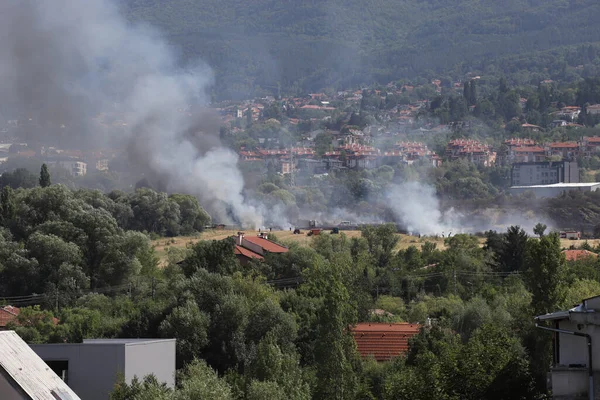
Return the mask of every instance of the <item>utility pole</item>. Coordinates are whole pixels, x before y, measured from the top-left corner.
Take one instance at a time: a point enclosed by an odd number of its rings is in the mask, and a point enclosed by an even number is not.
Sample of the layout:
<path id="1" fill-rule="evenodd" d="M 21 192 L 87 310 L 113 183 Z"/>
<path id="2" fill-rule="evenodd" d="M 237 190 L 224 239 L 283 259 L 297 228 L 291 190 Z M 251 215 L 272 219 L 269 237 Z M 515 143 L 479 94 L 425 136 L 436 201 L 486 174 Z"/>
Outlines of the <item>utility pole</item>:
<path id="1" fill-rule="evenodd" d="M 55 306 L 56 313 L 58 313 L 59 309 L 59 294 L 58 285 L 56 288 Z"/>
<path id="2" fill-rule="evenodd" d="M 153 300 L 155 297 L 155 277 L 152 277 L 151 290 L 151 296 Z"/>

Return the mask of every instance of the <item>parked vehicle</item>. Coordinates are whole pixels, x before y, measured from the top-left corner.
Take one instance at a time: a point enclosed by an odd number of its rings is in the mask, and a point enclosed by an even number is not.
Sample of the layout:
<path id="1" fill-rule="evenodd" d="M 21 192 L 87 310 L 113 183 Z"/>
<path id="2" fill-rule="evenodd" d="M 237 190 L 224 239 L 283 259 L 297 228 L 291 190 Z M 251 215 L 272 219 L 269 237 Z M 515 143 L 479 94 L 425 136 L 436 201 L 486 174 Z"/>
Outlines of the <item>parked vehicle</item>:
<path id="1" fill-rule="evenodd" d="M 578 231 L 561 231 L 560 234 L 560 238 L 564 239 L 575 240 L 579 240 L 581 237 L 581 233 Z"/>

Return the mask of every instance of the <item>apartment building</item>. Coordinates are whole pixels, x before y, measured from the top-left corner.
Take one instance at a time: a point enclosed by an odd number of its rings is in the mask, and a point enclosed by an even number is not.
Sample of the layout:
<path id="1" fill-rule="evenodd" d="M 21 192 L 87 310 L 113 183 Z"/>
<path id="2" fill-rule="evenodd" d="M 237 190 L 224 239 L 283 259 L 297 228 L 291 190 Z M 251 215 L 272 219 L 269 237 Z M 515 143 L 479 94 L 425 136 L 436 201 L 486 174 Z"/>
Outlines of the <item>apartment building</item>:
<path id="1" fill-rule="evenodd" d="M 557 162 L 531 162 L 517 163 L 513 164 L 511 171 L 511 186 L 521 186 L 544 185 L 558 183 L 579 183 L 579 169 L 576 161 L 561 161 Z"/>

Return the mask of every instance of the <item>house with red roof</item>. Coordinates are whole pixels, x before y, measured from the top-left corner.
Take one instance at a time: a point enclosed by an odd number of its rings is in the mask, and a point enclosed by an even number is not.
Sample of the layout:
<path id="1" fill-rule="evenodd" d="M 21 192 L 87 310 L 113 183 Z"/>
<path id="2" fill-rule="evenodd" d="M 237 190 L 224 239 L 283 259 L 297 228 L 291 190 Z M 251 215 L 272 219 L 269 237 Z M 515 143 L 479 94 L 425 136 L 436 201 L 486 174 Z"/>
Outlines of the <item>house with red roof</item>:
<path id="1" fill-rule="evenodd" d="M 577 119 L 582 109 L 578 106 L 567 106 L 565 107 L 564 107 L 560 110 L 554 113 L 555 116 L 560 119 L 565 119 L 569 121 L 573 121 Z"/>
<path id="2" fill-rule="evenodd" d="M 19 315 L 20 309 L 9 305 L 9 306 L 0 307 L 0 330 L 7 330 L 6 326 L 11 322 L 14 322 Z"/>
<path id="3" fill-rule="evenodd" d="M 528 162 L 540 162 L 546 160 L 546 151 L 543 147 L 539 146 L 524 146 L 520 147 L 515 147 L 509 151 L 509 160 L 513 162 L 521 163 Z"/>
<path id="4" fill-rule="evenodd" d="M 561 156 L 562 158 L 569 159 L 575 157 L 579 154 L 579 144 L 573 140 L 569 142 L 556 142 L 550 143 L 549 147 L 551 155 L 557 156 Z"/>
<path id="5" fill-rule="evenodd" d="M 539 132 L 542 128 L 539 126 L 533 124 L 525 123 L 520 126 L 524 129 L 523 130 L 531 132 Z"/>
<path id="6" fill-rule="evenodd" d="M 598 254 L 590 251 L 588 250 L 581 249 L 577 250 L 563 250 L 562 253 L 565 254 L 566 261 L 576 261 L 584 259 L 596 259 L 598 258 Z"/>
<path id="7" fill-rule="evenodd" d="M 0 331 L 7 330 L 7 325 L 10 323 L 18 324 L 17 319 L 20 313 L 20 308 L 9 305 L 0 307 Z M 59 321 L 57 318 L 53 318 L 54 325 L 58 325 Z"/>
<path id="8" fill-rule="evenodd" d="M 546 150 L 532 139 L 526 138 L 511 138 L 503 141 L 503 146 L 498 153 L 497 158 L 500 164 L 504 165 L 516 162 L 525 162 L 542 161 L 546 159 Z"/>
<path id="9" fill-rule="evenodd" d="M 465 159 L 473 163 L 487 167 L 494 165 L 496 161 L 496 152 L 492 151 L 491 146 L 472 139 L 456 139 L 449 141 L 449 142 L 446 148 L 446 155 L 450 160 Z"/>
<path id="10" fill-rule="evenodd" d="M 409 349 L 409 340 L 419 332 L 422 326 L 418 324 L 402 323 L 367 323 L 360 323 L 353 327 L 351 331 L 357 345 L 357 349 L 360 355 L 365 358 L 373 357 L 378 362 L 388 361 L 392 359 L 406 354 Z"/>
<path id="11" fill-rule="evenodd" d="M 600 152 L 600 137 L 595 136 L 593 137 L 583 137 L 581 143 L 581 148 L 583 152 L 583 154 L 589 156 L 597 153 Z"/>
<path id="12" fill-rule="evenodd" d="M 257 236 L 247 235 L 243 232 L 238 232 L 236 236 L 233 236 L 235 243 L 234 253 L 242 265 L 254 260 L 262 261 L 266 255 L 270 253 L 279 254 L 285 253 L 289 251 L 288 248 L 268 239 L 268 233 L 259 233 Z"/>

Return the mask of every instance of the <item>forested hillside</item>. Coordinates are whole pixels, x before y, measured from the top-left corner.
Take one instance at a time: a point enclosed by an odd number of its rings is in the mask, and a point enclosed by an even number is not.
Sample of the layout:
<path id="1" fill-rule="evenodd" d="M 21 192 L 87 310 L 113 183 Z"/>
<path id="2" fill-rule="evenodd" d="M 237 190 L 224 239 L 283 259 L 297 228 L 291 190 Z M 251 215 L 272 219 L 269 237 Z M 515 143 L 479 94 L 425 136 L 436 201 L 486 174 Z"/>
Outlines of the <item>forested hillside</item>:
<path id="1" fill-rule="evenodd" d="M 427 71 L 456 71 L 467 65 L 487 68 L 500 57 L 517 54 L 535 58 L 538 52 L 560 47 L 600 41 L 600 29 L 595 22 L 595 17 L 600 14 L 600 4 L 593 0 L 528 0 L 492 1 L 458 0 L 449 2 L 437 0 L 353 0 L 301 1 L 285 2 L 273 0 L 242 1 L 234 0 L 171 0 L 122 0 L 126 14 L 132 21 L 144 21 L 164 31 L 171 42 L 178 45 L 186 59 L 201 57 L 216 70 L 217 82 L 215 93 L 221 97 L 234 96 L 249 96 L 260 88 L 275 93 L 281 88 L 285 91 L 318 89 L 427 75 Z M 508 74 L 527 69 L 526 60 L 522 59 Z"/>

